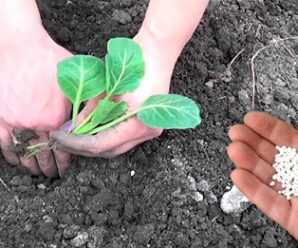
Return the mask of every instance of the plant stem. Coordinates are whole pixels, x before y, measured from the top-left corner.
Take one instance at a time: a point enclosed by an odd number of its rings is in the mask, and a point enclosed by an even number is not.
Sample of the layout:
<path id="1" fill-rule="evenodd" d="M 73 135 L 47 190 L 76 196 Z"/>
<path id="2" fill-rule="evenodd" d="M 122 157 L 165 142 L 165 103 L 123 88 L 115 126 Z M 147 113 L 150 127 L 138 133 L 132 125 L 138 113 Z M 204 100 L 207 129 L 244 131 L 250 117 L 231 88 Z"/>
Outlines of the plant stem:
<path id="1" fill-rule="evenodd" d="M 87 133 L 87 134 L 91 135 L 96 134 L 112 127 L 122 122 L 135 115 L 140 111 L 141 111 L 141 108 L 138 109 L 132 112 L 129 112 L 115 120 L 111 122 L 99 127 L 94 129 Z"/>
<path id="2" fill-rule="evenodd" d="M 95 127 L 98 125 L 94 126 L 91 121 L 90 123 L 89 123 L 85 125 L 74 133 L 74 134 L 78 135 L 82 135 L 87 133 L 95 128 L 97 128 Z"/>
<path id="3" fill-rule="evenodd" d="M 45 148 L 49 146 L 50 142 L 49 140 L 48 142 L 36 144 L 36 145 L 29 146 L 25 149 L 29 150 L 33 150 Z"/>
<path id="4" fill-rule="evenodd" d="M 37 145 L 28 146 L 26 149 L 30 151 L 32 150 L 41 149 L 45 148 L 52 149 L 52 148 L 55 143 L 55 141 L 51 139 L 50 138 L 48 142 L 47 142 L 36 144 Z"/>
<path id="5" fill-rule="evenodd" d="M 31 150 L 31 151 L 26 154 L 28 155 L 25 155 L 25 158 L 28 159 L 39 154 L 42 150 L 40 147 L 39 149 L 33 150 Z"/>
<path id="6" fill-rule="evenodd" d="M 55 141 L 51 139 L 47 142 L 41 143 L 35 145 L 29 146 L 26 149 L 26 158 L 29 158 L 38 154 L 42 151 L 45 150 L 51 150 L 53 147 L 55 143 Z"/>
<path id="7" fill-rule="evenodd" d="M 77 119 L 79 108 L 80 104 L 75 104 L 73 105 L 72 118 L 72 126 L 71 128 L 75 127 Z"/>
<path id="8" fill-rule="evenodd" d="M 82 127 L 84 127 L 92 118 L 94 114 L 96 109 L 92 112 L 92 113 L 87 116 L 87 118 L 85 118 L 81 124 L 73 130 L 74 135 L 75 134 L 79 134 L 78 133 Z"/>
<path id="9" fill-rule="evenodd" d="M 97 106 L 91 114 L 85 119 L 83 121 L 78 127 L 73 130 L 73 133 L 79 135 L 86 133 L 84 132 L 86 131 L 81 132 L 84 127 L 85 129 L 86 124 L 91 120 L 98 107 L 98 105 Z M 98 104 L 101 100 L 102 101 L 109 100 L 111 96 L 111 94 L 107 94 L 109 95 L 106 95 L 103 99 L 99 100 Z M 93 128 L 91 131 L 87 132 L 87 134 L 88 134 L 94 130 Z"/>

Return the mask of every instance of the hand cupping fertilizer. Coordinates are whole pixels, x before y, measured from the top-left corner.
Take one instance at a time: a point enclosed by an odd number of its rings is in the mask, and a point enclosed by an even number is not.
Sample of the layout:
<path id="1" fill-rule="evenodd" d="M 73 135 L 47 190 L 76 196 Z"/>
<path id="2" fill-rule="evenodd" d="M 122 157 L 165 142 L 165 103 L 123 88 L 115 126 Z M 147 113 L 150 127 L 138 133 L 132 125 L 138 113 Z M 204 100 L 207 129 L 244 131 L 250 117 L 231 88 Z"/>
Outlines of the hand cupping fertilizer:
<path id="1" fill-rule="evenodd" d="M 276 154 L 275 159 L 273 166 L 275 173 L 272 178 L 273 181 L 270 184 L 271 188 L 275 186 L 275 182 L 279 182 L 281 185 L 281 189 L 277 192 L 284 196 L 289 200 L 294 197 L 298 197 L 298 151 L 294 148 L 283 146 L 276 146 L 277 151 L 278 149 L 278 154 Z"/>

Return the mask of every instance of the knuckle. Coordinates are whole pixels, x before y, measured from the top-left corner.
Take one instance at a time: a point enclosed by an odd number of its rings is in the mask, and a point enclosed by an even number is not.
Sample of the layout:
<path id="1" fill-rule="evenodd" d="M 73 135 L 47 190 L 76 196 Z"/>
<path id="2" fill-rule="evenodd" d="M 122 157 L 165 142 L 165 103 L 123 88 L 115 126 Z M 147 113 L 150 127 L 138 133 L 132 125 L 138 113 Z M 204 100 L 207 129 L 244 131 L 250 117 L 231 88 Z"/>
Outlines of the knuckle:
<path id="1" fill-rule="evenodd" d="M 142 123 L 138 121 L 139 122 L 135 122 L 134 129 L 132 130 L 138 130 L 139 136 L 141 136 L 146 137 L 146 136 L 155 138 L 161 135 L 163 131 L 164 130 L 160 129 L 151 128 Z"/>
<path id="2" fill-rule="evenodd" d="M 101 151 L 100 147 L 96 147 L 96 146 L 91 148 L 87 151 L 88 155 L 89 153 L 91 157 L 100 157 L 102 153 L 102 149 Z"/>
<path id="3" fill-rule="evenodd" d="M 141 136 L 146 136 L 151 133 L 154 129 L 151 128 L 143 124 L 139 125 L 138 125 L 135 130 L 139 130 L 137 131 L 139 132 Z"/>
<path id="4" fill-rule="evenodd" d="M 99 156 L 101 153 L 100 146 L 95 145 L 91 147 L 90 147 L 87 152 L 91 154 L 95 157 Z"/>
<path id="5" fill-rule="evenodd" d="M 148 132 L 148 136 L 152 137 L 153 138 L 159 137 L 163 132 L 163 130 L 161 129 L 150 129 L 149 134 Z"/>
<path id="6" fill-rule="evenodd" d="M 97 156 L 99 155 L 101 151 L 100 150 L 101 148 L 100 139 L 97 138 L 97 134 L 96 136 L 92 137 L 93 138 L 89 140 L 89 144 L 87 148 L 87 152 L 93 155 L 93 156 Z"/>

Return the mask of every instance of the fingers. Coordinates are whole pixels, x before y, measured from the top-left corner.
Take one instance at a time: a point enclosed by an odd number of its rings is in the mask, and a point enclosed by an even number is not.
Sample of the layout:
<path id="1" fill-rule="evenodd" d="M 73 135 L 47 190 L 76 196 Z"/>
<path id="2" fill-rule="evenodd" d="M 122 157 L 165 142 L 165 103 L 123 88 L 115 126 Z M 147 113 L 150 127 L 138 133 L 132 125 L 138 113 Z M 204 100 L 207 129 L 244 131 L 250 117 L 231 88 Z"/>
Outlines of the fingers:
<path id="1" fill-rule="evenodd" d="M 21 165 L 27 169 L 32 175 L 40 175 L 41 173 L 40 169 L 39 168 L 38 164 L 35 157 L 34 156 L 29 158 L 28 158 L 25 156 L 20 155 L 19 157 L 21 162 Z"/>
<path id="2" fill-rule="evenodd" d="M 278 194 L 275 190 L 264 184 L 255 176 L 249 172 L 245 170 L 241 169 L 237 169 L 231 173 L 231 177 L 235 185 L 262 211 L 272 219 L 281 225 L 293 234 L 293 230 L 295 230 L 291 228 L 291 217 L 290 219 L 292 209 L 290 204 L 288 200 L 284 197 Z M 298 234 L 296 230 L 296 236 Z"/>
<path id="3" fill-rule="evenodd" d="M 277 152 L 274 145 L 252 130 L 248 127 L 244 125 L 237 125 L 232 127 L 229 131 L 229 136 L 232 141 L 239 141 L 247 144 L 257 155 L 268 163 L 271 164 L 274 162 L 275 156 Z"/>
<path id="4" fill-rule="evenodd" d="M 42 149 L 37 153 L 36 158 L 37 166 L 38 166 L 43 174 L 47 177 L 57 177 L 58 173 L 58 171 L 55 159 L 51 150 L 49 149 Z M 30 146 L 33 146 L 39 144 L 48 143 L 49 139 L 48 135 L 44 132 L 36 132 L 38 136 L 38 138 L 30 140 L 29 142 Z M 32 158 L 26 159 L 31 161 L 35 157 L 30 157 Z M 33 168 L 33 164 L 29 164 L 32 166 Z"/>
<path id="5" fill-rule="evenodd" d="M 258 156 L 249 146 L 244 143 L 240 142 L 232 142 L 234 143 L 230 144 L 227 151 L 230 158 L 235 165 L 240 168 L 248 171 L 257 176 L 259 180 L 266 184 L 269 184 L 272 180 L 272 176 L 274 175 L 275 171 L 273 167 L 265 161 Z"/>
<path id="6" fill-rule="evenodd" d="M 75 135 L 68 133 L 59 130 L 52 133 L 51 132 L 51 137 L 54 139 L 57 146 L 62 148 L 63 150 L 73 154 L 84 156 L 94 156 L 96 152 L 97 143 L 96 136 L 86 135 Z"/>
<path id="7" fill-rule="evenodd" d="M 150 135 L 152 136 L 147 136 L 142 138 L 136 139 L 126 143 L 126 144 L 120 146 L 114 149 L 104 152 L 98 155 L 101 157 L 106 158 L 113 158 L 122 154 L 125 153 L 133 148 L 138 145 L 148 140 L 152 139 L 156 137 L 156 135 Z"/>
<path id="8" fill-rule="evenodd" d="M 296 198 L 289 201 L 277 192 L 278 188 L 280 189 L 280 185 L 274 188 L 269 187 L 268 184 L 271 180 L 274 170 L 270 165 L 273 163 L 276 152 L 275 145 L 283 145 L 298 148 L 298 131 L 289 125 L 275 118 L 263 113 L 253 112 L 246 115 L 244 119 L 245 125 L 237 125 L 230 130 L 229 135 L 233 142 L 228 149 L 228 155 L 238 168 L 232 173 L 231 177 L 235 185 L 260 209 L 267 215 L 286 229 L 296 238 L 298 238 L 298 229 L 296 228 L 298 215 L 298 203 Z"/>
<path id="9" fill-rule="evenodd" d="M 153 131 L 141 123 L 137 119 L 133 118 L 127 121 L 120 124 L 116 128 L 111 128 L 103 132 L 93 136 L 89 135 L 79 135 L 81 136 L 74 135 L 61 131 L 52 132 L 51 137 L 58 142 L 58 146 L 64 150 L 71 153 L 84 156 L 94 157 L 101 156 L 108 157 L 112 157 L 121 153 L 125 152 L 130 149 L 134 145 L 154 137 L 158 136 L 161 132 L 160 130 Z"/>
<path id="10" fill-rule="evenodd" d="M 12 139 L 10 134 L 7 130 L 2 127 L 0 127 L 0 133 L 1 147 L 3 155 L 6 161 L 10 164 L 14 165 L 18 165 L 22 164 L 23 167 L 27 169 L 30 173 L 34 175 L 38 175 L 41 173 L 36 160 L 35 157 L 30 158 L 26 158 L 23 156 L 18 156 L 14 151 L 13 153 L 12 144 L 13 144 Z"/>
<path id="11" fill-rule="evenodd" d="M 257 112 L 251 112 L 246 115 L 244 119 L 244 123 L 255 132 L 275 145 L 284 146 L 290 146 L 298 149 L 298 131 L 291 126 L 286 123 L 271 116 L 265 113 Z"/>
<path id="12" fill-rule="evenodd" d="M 272 176 L 274 175 L 275 171 L 273 167 L 257 155 L 249 146 L 244 143 L 236 141 L 231 144 L 230 144 L 227 151 L 228 155 L 237 168 L 243 169 L 248 171 L 254 175 L 263 183 L 267 185 L 269 185 L 272 181 Z M 274 187 L 275 191 L 281 190 L 281 186 L 277 181 Z"/>
<path id="13" fill-rule="evenodd" d="M 13 152 L 11 148 L 12 140 L 10 134 L 5 128 L 1 127 L 0 128 L 0 142 L 2 153 L 5 159 L 8 163 L 12 165 L 16 165 L 20 164 L 20 161 L 18 155 L 14 152 Z"/>
<path id="14" fill-rule="evenodd" d="M 60 175 L 64 175 L 67 168 L 69 164 L 70 155 L 58 150 L 54 152 L 57 157 L 55 160 L 52 150 L 42 149 L 36 156 L 32 156 L 29 158 L 23 154 L 17 154 L 12 150 L 13 142 L 10 134 L 7 130 L 0 126 L 0 134 L 1 148 L 3 155 L 7 162 L 13 165 L 22 165 L 28 171 L 33 175 L 38 175 L 43 174 L 48 177 L 55 177 L 59 174 Z M 32 146 L 48 142 L 49 139 L 47 134 L 43 132 L 38 132 L 38 137 L 40 138 L 30 140 L 28 145 Z M 56 159 L 59 167 L 57 169 Z"/>
<path id="15" fill-rule="evenodd" d="M 134 126 L 129 124 L 133 124 L 130 119 L 129 121 L 119 124 L 116 128 L 111 128 L 103 132 L 93 136 L 89 135 L 74 135 L 61 131 L 53 132 L 51 135 L 52 138 L 57 141 L 59 146 L 68 151 L 72 150 L 77 152 L 74 154 L 82 155 L 91 155 L 95 156 L 101 153 L 115 148 L 126 143 L 130 139 L 135 136 L 132 131 L 131 128 L 136 132 Z"/>
<path id="16" fill-rule="evenodd" d="M 71 155 L 63 151 L 59 148 L 54 148 L 53 151 L 56 162 L 56 163 L 58 170 L 59 176 L 62 177 L 65 175 L 70 163 L 71 157 Z"/>

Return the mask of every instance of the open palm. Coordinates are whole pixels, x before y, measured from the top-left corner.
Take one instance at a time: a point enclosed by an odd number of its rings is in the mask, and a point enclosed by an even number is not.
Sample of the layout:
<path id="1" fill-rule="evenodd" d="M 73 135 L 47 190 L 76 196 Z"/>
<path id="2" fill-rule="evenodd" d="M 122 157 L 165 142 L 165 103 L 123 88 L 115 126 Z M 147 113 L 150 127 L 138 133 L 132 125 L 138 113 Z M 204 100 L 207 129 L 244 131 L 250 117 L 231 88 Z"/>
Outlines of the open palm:
<path id="1" fill-rule="evenodd" d="M 267 114 L 258 112 L 251 112 L 245 116 L 243 125 L 237 125 L 232 127 L 229 132 L 229 136 L 232 141 L 228 149 L 228 155 L 237 167 L 232 173 L 231 177 L 236 186 L 264 213 L 283 227 L 298 240 L 298 231 L 297 227 L 298 221 L 298 199 L 294 198 L 289 201 L 284 197 L 278 194 L 279 184 L 274 188 L 270 188 L 269 184 L 275 171 L 272 166 L 276 153 L 275 145 L 284 146 L 289 146 L 298 149 L 298 131 L 291 126 Z"/>

